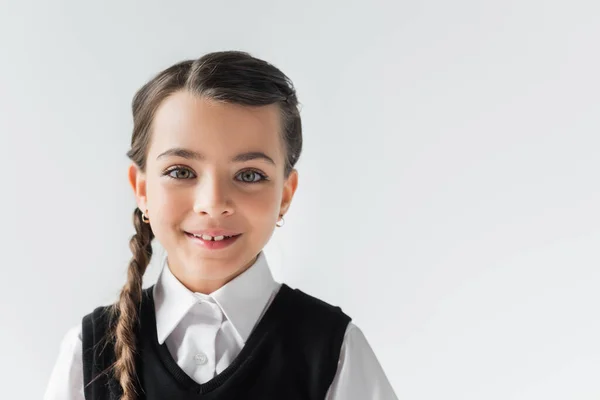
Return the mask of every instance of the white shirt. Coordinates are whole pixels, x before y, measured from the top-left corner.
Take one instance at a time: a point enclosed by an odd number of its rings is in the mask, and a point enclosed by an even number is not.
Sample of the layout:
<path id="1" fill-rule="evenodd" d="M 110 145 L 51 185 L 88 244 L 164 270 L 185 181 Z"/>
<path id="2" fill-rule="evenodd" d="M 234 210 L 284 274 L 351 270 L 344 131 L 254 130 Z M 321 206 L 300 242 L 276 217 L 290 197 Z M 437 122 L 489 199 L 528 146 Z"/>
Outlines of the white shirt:
<path id="1" fill-rule="evenodd" d="M 153 289 L 158 339 L 160 344 L 165 342 L 176 363 L 195 381 L 202 385 L 225 369 L 238 355 L 252 331 L 271 303 L 281 285 L 273 279 L 265 254 L 261 251 L 255 263 L 240 275 L 209 295 L 191 292 L 172 274 L 165 256 L 159 277 Z M 351 321 L 347 327 L 341 349 L 337 372 L 324 400 L 398 400 L 364 333 Z M 68 330 L 61 343 L 59 354 L 51 374 L 43 400 L 84 400 L 81 323 Z"/>

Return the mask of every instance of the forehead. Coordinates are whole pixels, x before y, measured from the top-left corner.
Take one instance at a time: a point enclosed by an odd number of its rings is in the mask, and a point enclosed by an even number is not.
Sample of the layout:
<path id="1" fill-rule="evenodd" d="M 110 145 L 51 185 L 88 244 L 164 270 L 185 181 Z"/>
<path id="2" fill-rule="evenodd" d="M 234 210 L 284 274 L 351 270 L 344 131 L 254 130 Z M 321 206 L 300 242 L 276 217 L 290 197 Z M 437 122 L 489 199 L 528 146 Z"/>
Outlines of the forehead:
<path id="1" fill-rule="evenodd" d="M 152 160 L 163 151 L 173 147 L 183 147 L 202 152 L 212 158 L 236 154 L 244 151 L 263 151 L 279 163 L 283 158 L 280 134 L 281 126 L 280 110 L 277 104 L 256 107 L 252 107 L 216 101 L 195 95 L 186 91 L 179 91 L 165 99 L 157 109 L 152 124 L 152 138 L 148 156 Z"/>

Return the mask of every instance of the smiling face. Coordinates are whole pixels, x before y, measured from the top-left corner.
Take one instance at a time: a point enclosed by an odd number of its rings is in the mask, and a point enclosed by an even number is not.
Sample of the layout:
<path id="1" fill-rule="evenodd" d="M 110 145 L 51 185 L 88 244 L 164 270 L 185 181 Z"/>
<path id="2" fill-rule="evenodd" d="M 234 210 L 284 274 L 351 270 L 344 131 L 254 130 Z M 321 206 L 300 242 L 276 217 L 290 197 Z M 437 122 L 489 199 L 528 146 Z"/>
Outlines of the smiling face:
<path id="1" fill-rule="evenodd" d="M 168 253 L 168 265 L 178 279 L 191 290 L 208 294 L 217 289 L 247 269 L 270 239 L 279 216 L 286 213 L 297 186 L 297 171 L 293 170 L 286 180 L 284 176 L 285 153 L 281 135 L 280 107 L 275 104 L 257 107 L 250 107 L 211 100 L 180 90 L 164 100 L 154 116 L 145 174 L 133 164 L 129 167 L 129 181 L 134 190 L 139 208 L 143 211 L 147 208 L 151 226 L 156 238 Z M 200 244 L 185 232 L 221 229 L 241 235 L 231 244 L 221 249 L 210 249 Z"/>

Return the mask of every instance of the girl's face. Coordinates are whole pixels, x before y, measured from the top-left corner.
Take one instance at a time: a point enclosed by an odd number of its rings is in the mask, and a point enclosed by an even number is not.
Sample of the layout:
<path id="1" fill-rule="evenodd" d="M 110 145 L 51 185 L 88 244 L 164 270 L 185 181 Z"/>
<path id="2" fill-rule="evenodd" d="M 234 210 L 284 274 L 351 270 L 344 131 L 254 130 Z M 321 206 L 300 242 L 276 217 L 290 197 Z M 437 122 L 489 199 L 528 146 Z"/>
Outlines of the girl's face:
<path id="1" fill-rule="evenodd" d="M 155 236 L 168 253 L 168 264 L 176 277 L 192 291 L 209 294 L 240 274 L 253 264 L 258 254 L 270 239 L 280 215 L 286 213 L 297 186 L 297 170 L 293 171 L 287 180 L 284 179 L 284 146 L 280 135 L 281 127 L 278 105 L 250 107 L 218 102 L 199 97 L 186 91 L 180 91 L 165 99 L 155 114 L 152 126 L 151 141 L 147 157 L 147 170 L 143 175 L 133 163 L 129 169 L 129 180 L 135 192 L 138 205 L 142 211 L 146 210 Z M 185 233 L 209 229 L 222 229 L 242 234 L 233 243 L 223 249 L 211 250 L 197 243 Z M 172 149 L 185 149 L 186 153 L 170 154 Z M 265 156 L 235 158 L 249 153 Z"/>

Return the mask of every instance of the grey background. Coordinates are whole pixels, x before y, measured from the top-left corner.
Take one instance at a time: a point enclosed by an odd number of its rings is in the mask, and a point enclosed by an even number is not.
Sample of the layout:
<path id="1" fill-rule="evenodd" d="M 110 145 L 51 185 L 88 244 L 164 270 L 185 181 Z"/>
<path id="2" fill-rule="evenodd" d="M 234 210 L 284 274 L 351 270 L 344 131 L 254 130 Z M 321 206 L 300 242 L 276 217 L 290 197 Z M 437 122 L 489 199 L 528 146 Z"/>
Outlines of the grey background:
<path id="1" fill-rule="evenodd" d="M 593 1 L 329 1 L 155 1 L 1 1 L 0 6 L 0 170 L 2 174 L 0 205 L 2 265 L 0 363 L 3 398 L 33 399 L 42 397 L 64 333 L 95 307 L 112 301 L 125 281 L 134 198 L 126 179 L 126 157 L 131 131 L 130 100 L 136 90 L 155 73 L 177 61 L 220 49 L 241 49 L 274 63 L 293 79 L 303 106 L 305 149 L 299 164 L 300 184 L 284 228 L 277 230 L 265 251 L 276 278 L 343 308 L 366 334 L 400 399 L 596 399 L 600 398 L 599 243 L 600 236 L 598 140 L 600 3 Z M 145 279 L 148 287 L 158 272 L 154 261 Z"/>

